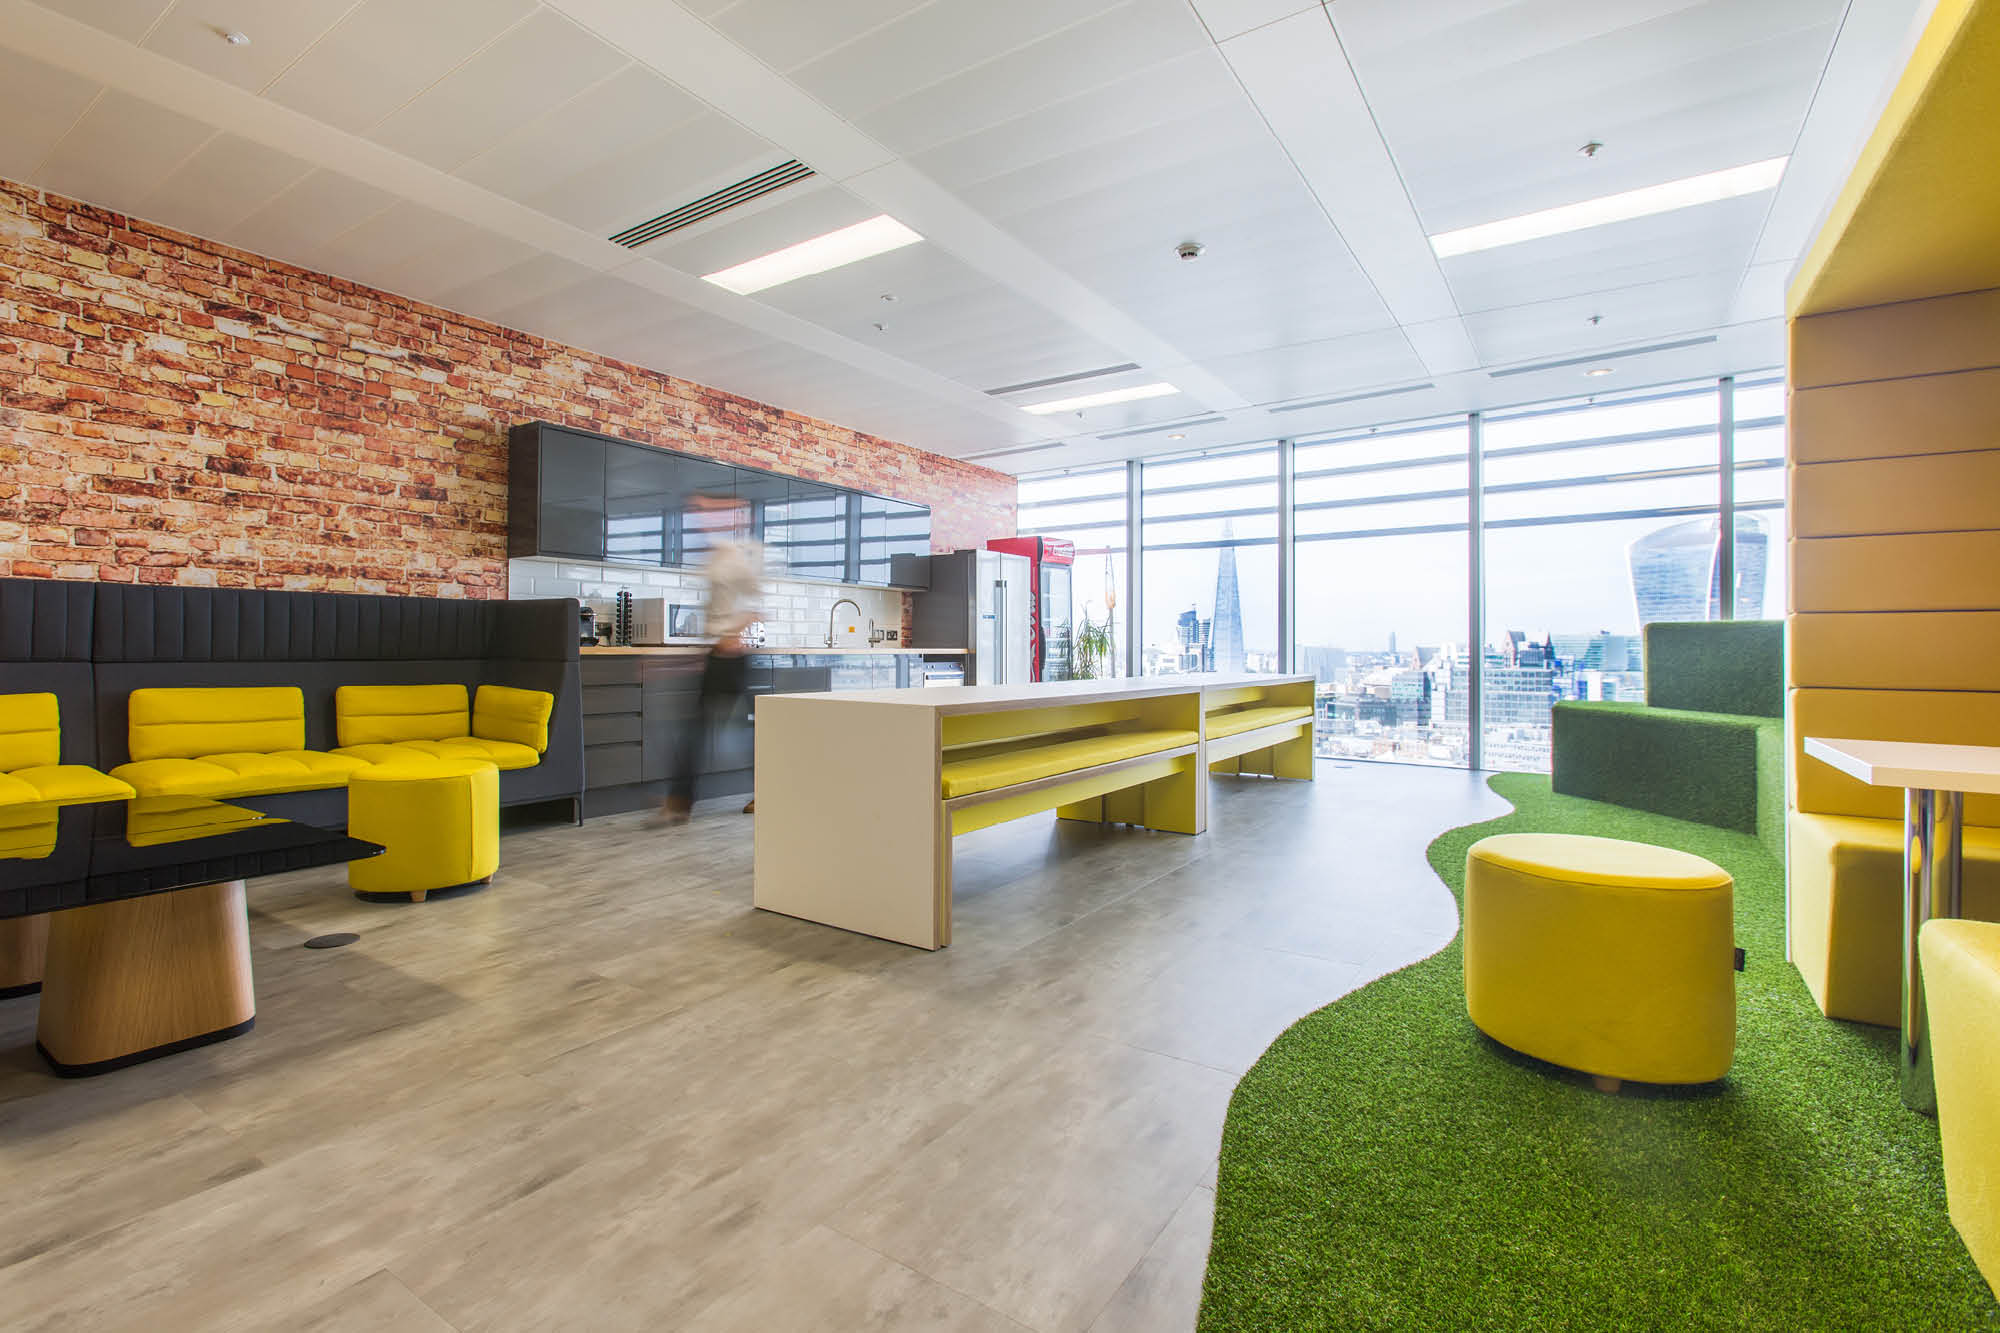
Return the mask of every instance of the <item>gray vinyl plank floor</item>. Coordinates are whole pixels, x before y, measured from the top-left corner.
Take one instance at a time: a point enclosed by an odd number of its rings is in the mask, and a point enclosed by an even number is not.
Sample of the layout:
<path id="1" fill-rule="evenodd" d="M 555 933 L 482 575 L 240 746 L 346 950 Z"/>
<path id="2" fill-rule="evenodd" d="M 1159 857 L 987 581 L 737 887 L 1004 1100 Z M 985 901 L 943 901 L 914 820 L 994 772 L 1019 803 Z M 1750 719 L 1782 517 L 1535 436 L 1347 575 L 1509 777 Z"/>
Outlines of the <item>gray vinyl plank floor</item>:
<path id="1" fill-rule="evenodd" d="M 935 955 L 751 909 L 751 820 L 720 803 L 680 829 L 649 830 L 637 814 L 508 835 L 489 890 L 414 906 L 359 903 L 336 868 L 257 882 L 249 894 L 259 1020 L 247 1037 L 82 1082 L 53 1079 L 33 1055 L 34 998 L 0 1001 L 0 1326 L 10 1330 L 703 1330 L 1173 1330 L 1193 1327 L 1209 1240 L 1221 1123 L 1233 1085 L 1274 1037 L 1299 1016 L 1440 947 L 1457 927 L 1454 905 L 1423 860 L 1429 838 L 1506 809 L 1474 773 L 1321 762 L 1316 783 L 1215 779 L 1209 833 L 1197 838 L 1030 818 L 957 840 L 954 946 Z M 309 936 L 346 929 L 362 939 L 340 951 L 304 951 Z"/>

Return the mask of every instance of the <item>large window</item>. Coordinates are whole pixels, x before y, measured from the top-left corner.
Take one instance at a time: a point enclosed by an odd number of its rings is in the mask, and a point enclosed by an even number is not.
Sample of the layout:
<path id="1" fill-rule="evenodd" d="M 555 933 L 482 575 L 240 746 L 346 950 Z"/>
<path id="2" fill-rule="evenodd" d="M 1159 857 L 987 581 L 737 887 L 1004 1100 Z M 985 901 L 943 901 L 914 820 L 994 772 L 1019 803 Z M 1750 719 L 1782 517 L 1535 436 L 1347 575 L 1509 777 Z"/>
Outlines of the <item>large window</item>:
<path id="1" fill-rule="evenodd" d="M 1278 448 L 1274 445 L 1147 462 L 1142 471 L 1142 649 L 1145 674 L 1170 674 L 1194 671 L 1271 672 L 1280 669 L 1277 604 Z"/>
<path id="2" fill-rule="evenodd" d="M 1021 530 L 1069 538 L 1077 545 L 1076 617 L 1108 620 L 1119 646 L 1109 659 L 1120 669 L 1136 655 L 1145 673 L 1294 670 L 1316 676 L 1316 751 L 1324 757 L 1529 770 L 1549 768 L 1552 705 L 1559 700 L 1642 701 L 1644 696 L 1643 625 L 1657 620 L 1782 617 L 1786 606 L 1783 375 L 1761 373 L 1598 395 L 1467 415 L 1043 475 L 1021 481 Z M 1139 535 L 1139 607 L 1117 605 L 1133 531 Z M 1280 547 L 1281 473 L 1290 457 L 1291 545 Z M 1481 479 L 1476 530 L 1470 488 L 1475 466 Z M 1140 514 L 1126 504 L 1135 473 L 1141 486 Z M 1723 469 L 1723 421 L 1731 422 L 1729 469 Z M 1733 531 L 1723 540 L 1723 508 L 1733 512 Z M 1475 597 L 1482 631 L 1471 643 Z"/>
<path id="3" fill-rule="evenodd" d="M 1548 770 L 1550 755 L 1550 709 L 1555 700 L 1644 700 L 1641 625 L 1656 620 L 1710 619 L 1718 616 L 1719 403 L 1714 381 L 1686 388 L 1597 397 L 1521 411 L 1488 414 L 1484 421 L 1486 643 L 1482 645 L 1484 764 L 1490 768 Z"/>
<path id="4" fill-rule="evenodd" d="M 1128 633 L 1126 600 L 1128 497 L 1127 470 L 1122 463 L 1102 468 L 1082 469 L 1021 480 L 1018 499 L 1018 531 L 1023 535 L 1041 535 L 1069 540 L 1076 549 L 1071 575 L 1072 621 L 1072 677 L 1088 673 L 1100 679 L 1125 674 Z"/>
<path id="5" fill-rule="evenodd" d="M 1469 431 L 1465 417 L 1298 441 L 1294 451 L 1296 669 L 1316 676 L 1316 752 L 1321 755 L 1463 766 L 1468 761 L 1466 711 L 1462 698 L 1453 708 L 1454 669 L 1461 666 L 1467 632 Z"/>

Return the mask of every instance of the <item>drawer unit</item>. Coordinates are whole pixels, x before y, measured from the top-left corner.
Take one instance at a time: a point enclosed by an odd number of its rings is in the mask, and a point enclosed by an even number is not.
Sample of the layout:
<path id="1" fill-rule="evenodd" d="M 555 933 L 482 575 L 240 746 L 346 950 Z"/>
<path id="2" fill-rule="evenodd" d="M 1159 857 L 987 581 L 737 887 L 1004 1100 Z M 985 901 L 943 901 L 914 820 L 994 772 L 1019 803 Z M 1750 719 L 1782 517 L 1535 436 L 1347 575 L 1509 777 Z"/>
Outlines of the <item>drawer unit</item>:
<path id="1" fill-rule="evenodd" d="M 609 744 L 636 742 L 641 739 L 641 714 L 620 714 L 588 715 L 583 718 L 583 738 L 586 748 Z"/>
<path id="2" fill-rule="evenodd" d="M 636 742 L 586 746 L 584 754 L 585 784 L 587 793 L 592 790 L 636 783 L 642 778 L 642 746 Z"/>

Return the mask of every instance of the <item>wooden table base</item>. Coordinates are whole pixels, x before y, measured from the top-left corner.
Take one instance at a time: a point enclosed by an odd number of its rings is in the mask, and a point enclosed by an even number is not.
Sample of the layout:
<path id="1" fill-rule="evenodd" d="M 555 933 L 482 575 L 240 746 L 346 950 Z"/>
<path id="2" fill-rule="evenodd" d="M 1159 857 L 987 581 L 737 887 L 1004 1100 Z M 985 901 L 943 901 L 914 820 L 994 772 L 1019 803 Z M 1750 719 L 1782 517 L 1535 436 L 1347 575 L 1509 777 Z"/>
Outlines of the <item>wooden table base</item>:
<path id="1" fill-rule="evenodd" d="M 0 921 L 0 999 L 30 994 L 41 988 L 48 931 L 49 917 L 45 914 Z"/>
<path id="2" fill-rule="evenodd" d="M 50 919 L 36 1047 L 57 1074 L 69 1077 L 92 1075 L 239 1035 L 253 1026 L 255 1009 L 243 880 L 237 880 L 59 912 Z"/>

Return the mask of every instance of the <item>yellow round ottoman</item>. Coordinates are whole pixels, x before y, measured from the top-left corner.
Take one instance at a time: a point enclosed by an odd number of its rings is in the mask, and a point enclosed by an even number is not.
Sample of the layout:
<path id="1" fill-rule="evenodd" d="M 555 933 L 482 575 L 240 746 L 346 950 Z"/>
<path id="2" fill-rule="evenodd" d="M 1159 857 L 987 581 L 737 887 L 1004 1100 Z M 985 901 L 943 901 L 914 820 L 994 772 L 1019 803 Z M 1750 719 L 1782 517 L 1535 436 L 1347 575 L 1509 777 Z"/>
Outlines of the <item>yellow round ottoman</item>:
<path id="1" fill-rule="evenodd" d="M 1497 1042 L 1538 1059 L 1591 1074 L 1609 1091 L 1624 1079 L 1655 1083 L 1702 1083 L 1723 1077 L 1733 1060 L 1736 1018 L 1732 877 L 1694 854 L 1649 845 L 1580 835 L 1510 834 L 1486 838 L 1469 849 L 1465 885 L 1464 966 L 1467 1007 L 1472 1021 Z"/>
<path id="2" fill-rule="evenodd" d="M 412 759 L 374 764 L 351 775 L 348 790 L 348 831 L 350 836 L 386 847 L 382 855 L 348 863 L 349 886 L 362 897 L 406 894 L 411 901 L 421 902 L 429 892 L 487 881 L 498 866 L 498 781 L 496 765 L 483 759 Z"/>

